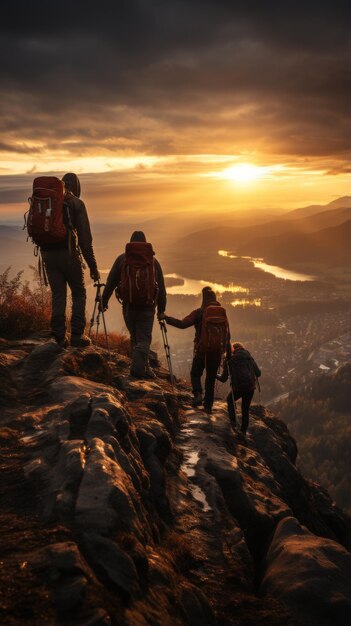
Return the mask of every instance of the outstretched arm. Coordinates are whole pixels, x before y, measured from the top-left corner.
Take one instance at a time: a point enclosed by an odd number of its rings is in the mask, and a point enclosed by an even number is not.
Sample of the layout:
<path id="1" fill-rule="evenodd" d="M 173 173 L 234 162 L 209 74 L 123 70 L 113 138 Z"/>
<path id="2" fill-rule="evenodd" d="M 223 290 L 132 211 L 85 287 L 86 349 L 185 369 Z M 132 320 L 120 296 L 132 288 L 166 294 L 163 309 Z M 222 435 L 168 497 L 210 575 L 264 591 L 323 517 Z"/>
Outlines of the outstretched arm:
<path id="1" fill-rule="evenodd" d="M 191 312 L 191 313 L 181 320 L 166 315 L 164 319 L 169 325 L 182 329 L 185 329 L 190 327 L 194 325 L 196 320 L 197 312 L 198 314 L 198 309 Z"/>
<path id="2" fill-rule="evenodd" d="M 228 368 L 229 367 L 227 358 L 226 360 L 225 358 L 222 374 L 216 377 L 219 382 L 225 383 L 228 379 L 229 375 Z"/>

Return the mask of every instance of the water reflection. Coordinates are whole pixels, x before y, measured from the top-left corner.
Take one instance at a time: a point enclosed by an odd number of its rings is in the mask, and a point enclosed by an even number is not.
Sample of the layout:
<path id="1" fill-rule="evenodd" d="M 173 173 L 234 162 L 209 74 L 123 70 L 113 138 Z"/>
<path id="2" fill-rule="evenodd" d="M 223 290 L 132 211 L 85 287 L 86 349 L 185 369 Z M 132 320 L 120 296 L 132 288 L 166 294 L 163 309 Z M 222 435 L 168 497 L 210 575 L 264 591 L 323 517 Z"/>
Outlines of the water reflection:
<path id="1" fill-rule="evenodd" d="M 242 306 L 253 306 L 260 307 L 262 303 L 260 298 L 254 298 L 252 299 L 236 299 L 230 302 L 233 307 Z"/>
<path id="2" fill-rule="evenodd" d="M 259 258 L 255 258 L 248 256 L 239 256 L 225 250 L 219 250 L 218 253 L 221 256 L 232 259 L 243 259 L 248 260 L 253 263 L 254 267 L 262 270 L 268 273 L 272 274 L 278 278 L 295 281 L 312 281 L 316 279 L 316 277 L 311 275 L 304 274 L 282 268 L 278 266 L 270 265 L 264 262 L 264 260 Z"/>
<path id="3" fill-rule="evenodd" d="M 173 295 L 199 295 L 201 292 L 204 286 L 210 286 L 215 292 L 220 293 L 228 292 L 235 293 L 241 293 L 245 294 L 249 293 L 249 289 L 230 283 L 226 285 L 224 284 L 215 283 L 203 280 L 191 279 L 181 276 L 175 273 L 167 274 L 164 277 L 178 279 L 182 281 L 180 285 L 167 286 L 167 293 Z"/>

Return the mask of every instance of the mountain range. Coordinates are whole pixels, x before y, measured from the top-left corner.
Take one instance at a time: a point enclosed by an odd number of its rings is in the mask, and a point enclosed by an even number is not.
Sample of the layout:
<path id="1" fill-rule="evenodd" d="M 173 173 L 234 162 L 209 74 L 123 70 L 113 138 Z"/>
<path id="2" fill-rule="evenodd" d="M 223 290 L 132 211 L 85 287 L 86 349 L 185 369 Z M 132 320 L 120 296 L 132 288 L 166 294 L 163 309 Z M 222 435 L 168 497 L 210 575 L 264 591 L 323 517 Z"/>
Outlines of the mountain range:
<path id="1" fill-rule="evenodd" d="M 336 265 L 349 261 L 351 256 L 350 248 L 351 218 L 351 197 L 343 197 L 324 206 L 316 205 L 298 209 L 261 224 L 241 227 L 231 227 L 220 225 L 214 228 L 194 232 L 177 241 L 177 246 L 189 251 L 199 247 L 199 241 L 203 250 L 212 251 L 222 249 L 226 249 L 238 255 L 249 255 L 255 257 L 263 257 L 267 262 L 285 264 L 295 264 L 302 261 Z"/>
<path id="2" fill-rule="evenodd" d="M 117 254 L 123 251 L 125 243 L 133 230 L 144 230 L 149 241 L 152 241 L 157 254 L 171 269 L 174 260 L 182 256 L 190 262 L 194 257 L 194 250 L 201 249 L 203 256 L 224 249 L 242 256 L 263 257 L 265 261 L 286 266 L 299 264 L 300 262 L 339 265 L 350 261 L 350 244 L 351 196 L 344 196 L 325 205 L 312 205 L 291 211 L 272 215 L 271 211 L 235 212 L 200 217 L 192 211 L 188 213 L 169 214 L 139 223 L 128 224 L 115 222 L 110 224 L 92 224 L 95 251 L 100 267 L 110 268 Z M 21 225 L 0 225 L 0 271 L 10 264 L 15 272 L 34 263 L 32 245 L 26 242 L 26 237 Z"/>

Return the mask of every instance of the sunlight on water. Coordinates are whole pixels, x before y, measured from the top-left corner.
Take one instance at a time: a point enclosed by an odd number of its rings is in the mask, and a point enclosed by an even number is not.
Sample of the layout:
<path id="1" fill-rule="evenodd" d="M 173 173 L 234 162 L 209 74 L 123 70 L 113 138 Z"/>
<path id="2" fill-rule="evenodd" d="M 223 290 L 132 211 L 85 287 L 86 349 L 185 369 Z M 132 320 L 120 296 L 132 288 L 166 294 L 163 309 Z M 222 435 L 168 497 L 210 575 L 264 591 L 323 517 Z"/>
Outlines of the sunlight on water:
<path id="1" fill-rule="evenodd" d="M 215 292 L 220 293 L 228 292 L 235 293 L 242 293 L 246 294 L 249 293 L 249 289 L 230 283 L 228 285 L 210 282 L 204 280 L 190 279 L 179 275 L 175 273 L 165 275 L 166 278 L 173 278 L 181 280 L 183 284 L 167 287 L 167 293 L 173 295 L 199 295 L 201 292 L 204 286 L 210 286 Z"/>
<path id="2" fill-rule="evenodd" d="M 230 302 L 233 307 L 242 306 L 253 306 L 260 307 L 262 303 L 260 298 L 256 298 L 254 299 L 236 299 Z"/>
<path id="3" fill-rule="evenodd" d="M 218 253 L 221 256 L 232 259 L 243 259 L 251 261 L 255 267 L 282 279 L 296 281 L 312 281 L 316 279 L 316 277 L 311 275 L 304 274 L 282 268 L 278 266 L 270 265 L 265 263 L 263 259 L 255 258 L 248 256 L 239 256 L 224 250 L 219 250 Z"/>

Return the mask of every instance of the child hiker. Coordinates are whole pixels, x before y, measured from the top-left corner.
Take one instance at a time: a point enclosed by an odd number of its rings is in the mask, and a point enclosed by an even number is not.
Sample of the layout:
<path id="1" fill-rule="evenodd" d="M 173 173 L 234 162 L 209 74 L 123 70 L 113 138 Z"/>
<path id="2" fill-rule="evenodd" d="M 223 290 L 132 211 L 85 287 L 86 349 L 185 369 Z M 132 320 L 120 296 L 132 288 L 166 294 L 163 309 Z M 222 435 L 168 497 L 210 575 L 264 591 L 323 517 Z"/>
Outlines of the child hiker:
<path id="1" fill-rule="evenodd" d="M 254 359 L 241 343 L 235 342 L 232 346 L 232 354 L 226 359 L 223 371 L 221 375 L 216 378 L 221 382 L 226 382 L 230 377 L 231 390 L 227 397 L 228 412 L 232 425 L 236 427 L 236 417 L 234 401 L 242 398 L 242 417 L 241 430 L 244 435 L 247 432 L 249 420 L 249 408 L 255 391 L 257 378 L 261 376 L 261 372 Z"/>

